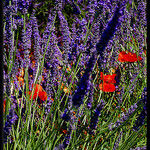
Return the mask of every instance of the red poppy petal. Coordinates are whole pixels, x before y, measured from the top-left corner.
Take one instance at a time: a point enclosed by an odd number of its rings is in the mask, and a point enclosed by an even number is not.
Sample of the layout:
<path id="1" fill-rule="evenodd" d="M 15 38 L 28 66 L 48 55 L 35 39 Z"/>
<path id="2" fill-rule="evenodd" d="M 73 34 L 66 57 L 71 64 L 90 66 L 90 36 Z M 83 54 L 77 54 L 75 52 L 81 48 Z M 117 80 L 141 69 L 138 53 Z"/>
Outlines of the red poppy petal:
<path id="1" fill-rule="evenodd" d="M 103 80 L 104 76 L 103 72 L 100 72 L 100 77 L 101 75 L 100 79 Z"/>
<path id="2" fill-rule="evenodd" d="M 122 62 L 126 62 L 125 56 L 127 55 L 126 52 L 122 51 L 123 52 L 120 52 L 118 56 L 119 56 L 118 59 L 118 61 Z"/>
<path id="3" fill-rule="evenodd" d="M 140 62 L 142 59 L 139 55 L 138 58 Z"/>
<path id="4" fill-rule="evenodd" d="M 35 92 L 42 91 L 42 89 L 43 89 L 41 85 L 37 84 L 36 83 Z M 33 84 L 32 87 L 34 86 Z"/>
<path id="5" fill-rule="evenodd" d="M 34 101 L 37 97 L 37 93 L 36 91 L 33 95 L 33 99 Z M 32 98 L 32 94 L 31 91 L 29 91 L 30 99 Z M 31 95 L 30 96 L 30 94 L 31 94 Z"/>
<path id="6" fill-rule="evenodd" d="M 102 82 L 99 86 L 100 90 L 101 90 L 105 92 L 114 92 L 116 88 L 115 87 L 113 84 L 103 83 Z"/>
<path id="7" fill-rule="evenodd" d="M 141 58 L 139 55 L 137 59 L 137 55 L 134 53 L 128 52 L 128 54 L 125 53 L 127 52 L 120 52 L 119 54 L 118 61 L 123 62 L 134 62 L 138 61 L 139 58 L 139 61 L 143 59 Z"/>
<path id="8" fill-rule="evenodd" d="M 102 79 L 105 83 L 116 83 L 115 78 L 116 74 L 112 74 L 114 75 L 104 75 Z M 101 74 L 102 74 L 102 73 L 101 72 Z"/>
<path id="9" fill-rule="evenodd" d="M 38 95 L 41 100 L 46 101 L 47 97 L 47 93 L 43 91 L 40 91 Z"/>

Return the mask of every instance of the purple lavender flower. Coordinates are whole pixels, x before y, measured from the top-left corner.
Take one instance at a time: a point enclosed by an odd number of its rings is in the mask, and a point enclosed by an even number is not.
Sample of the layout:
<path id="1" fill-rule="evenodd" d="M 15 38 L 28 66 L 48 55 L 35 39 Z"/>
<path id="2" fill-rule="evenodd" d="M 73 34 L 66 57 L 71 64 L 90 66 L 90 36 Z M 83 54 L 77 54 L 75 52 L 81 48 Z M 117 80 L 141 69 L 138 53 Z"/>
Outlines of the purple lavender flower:
<path id="1" fill-rule="evenodd" d="M 102 53 L 107 45 L 109 41 L 112 37 L 116 30 L 117 25 L 118 27 L 119 21 L 119 17 L 121 16 L 120 9 L 121 8 L 117 7 L 114 15 L 112 19 L 107 25 L 107 26 L 100 39 L 96 46 L 96 47 L 98 54 L 100 54 L 102 57 Z"/>
<path id="2" fill-rule="evenodd" d="M 116 71 L 116 75 L 115 79 L 116 81 L 116 85 L 119 85 L 121 77 L 121 72 L 119 66 Z"/>
<path id="3" fill-rule="evenodd" d="M 63 143 L 63 148 L 66 148 L 69 144 L 70 138 L 71 140 L 71 136 L 72 128 L 70 124 L 68 131 L 67 130 L 67 134 Z"/>
<path id="4" fill-rule="evenodd" d="M 90 78 L 89 78 L 93 69 L 96 59 L 96 51 L 95 51 L 90 58 L 85 71 L 82 77 L 78 86 L 77 91 L 76 91 L 72 100 L 74 105 L 78 107 L 83 103 L 84 96 L 88 91 L 90 86 L 89 83 L 90 82 Z"/>
<path id="5" fill-rule="evenodd" d="M 70 125 L 68 130 L 67 131 L 67 136 L 66 134 L 65 139 L 63 143 L 61 144 L 59 144 L 59 146 L 54 148 L 54 150 L 65 150 L 65 149 L 69 144 L 69 142 L 71 138 L 72 126 Z"/>
<path id="6" fill-rule="evenodd" d="M 143 110 L 142 111 L 136 121 L 134 127 L 133 125 L 133 130 L 138 131 L 141 125 L 142 126 L 144 123 L 145 119 L 147 116 L 147 105 L 146 107 L 147 101 L 147 88 L 145 87 L 142 94 L 142 100 L 141 100 L 144 104 Z"/>
<path id="7" fill-rule="evenodd" d="M 23 30 L 22 33 L 22 38 L 24 53 L 24 59 L 25 63 L 24 61 L 24 66 L 29 66 L 30 62 L 29 55 L 30 51 L 29 53 L 29 49 L 31 49 L 31 42 L 32 28 L 31 29 L 32 25 L 31 22 L 29 22 L 26 27 L 26 31 Z"/>
<path id="8" fill-rule="evenodd" d="M 138 147 L 134 149 L 130 148 L 130 150 L 146 150 L 148 149 L 144 146 L 145 147 L 140 148 L 142 147 Z"/>
<path id="9" fill-rule="evenodd" d="M 35 18 L 34 13 L 36 12 L 34 12 L 31 17 L 33 29 L 34 44 L 34 49 L 35 59 L 38 63 L 40 61 L 41 57 L 40 53 L 41 49 L 41 39 L 38 28 L 36 16 Z"/>
<path id="10" fill-rule="evenodd" d="M 56 11 L 62 11 L 62 6 L 63 8 L 62 4 L 63 6 L 62 2 L 63 4 L 63 0 L 56 0 L 55 3 L 56 7 L 55 5 L 56 8 Z"/>
<path id="11" fill-rule="evenodd" d="M 142 1 L 138 1 L 137 14 L 137 20 L 138 24 L 141 24 L 142 26 L 146 26 L 147 22 L 146 24 L 147 21 L 146 16 L 146 1 L 140 0 Z"/>
<path id="12" fill-rule="evenodd" d="M 13 12 L 12 10 L 13 16 L 17 16 L 18 4 L 18 0 L 13 0 L 12 7 L 13 5 Z"/>
<path id="13" fill-rule="evenodd" d="M 51 13 L 49 14 L 48 19 L 47 25 L 45 30 L 43 34 L 42 44 L 44 45 L 43 47 L 43 51 L 42 54 L 43 56 L 48 40 L 49 36 L 52 30 L 52 26 L 54 19 L 55 13 L 57 12 L 54 12 L 52 16 Z M 48 46 L 46 54 L 48 55 L 49 53 L 49 48 L 50 44 L 49 42 L 49 46 Z"/>
<path id="14" fill-rule="evenodd" d="M 92 82 L 91 84 L 88 97 L 87 103 L 87 107 L 90 109 L 92 106 L 93 98 L 94 88 Z"/>
<path id="15" fill-rule="evenodd" d="M 146 107 L 147 101 L 147 88 L 146 86 L 143 90 L 142 97 L 142 101 Z"/>
<path id="16" fill-rule="evenodd" d="M 11 104 L 11 107 L 9 111 L 9 114 L 7 116 L 7 122 L 6 120 L 5 125 L 3 129 L 4 133 L 4 144 L 8 142 L 8 139 L 10 140 L 11 143 L 11 141 L 10 136 L 9 138 L 7 137 L 11 135 L 10 134 L 12 127 L 12 126 L 18 118 L 18 117 L 15 113 L 15 111 L 17 103 L 15 105 L 15 102 L 12 106 Z"/>
<path id="17" fill-rule="evenodd" d="M 93 115 L 90 122 L 89 130 L 89 134 L 94 134 L 94 131 L 92 130 L 96 129 L 97 124 L 98 122 L 98 118 L 100 115 L 101 110 L 103 109 L 105 104 L 103 100 L 101 100 L 101 104 L 97 106 L 97 107 L 94 114 Z"/>
<path id="18" fill-rule="evenodd" d="M 72 0 L 71 4 L 73 8 L 73 12 L 77 15 L 79 15 L 81 12 L 79 6 L 77 6 L 74 2 L 74 0 Z"/>
<path id="19" fill-rule="evenodd" d="M 119 135 L 118 139 L 115 141 L 114 145 L 113 150 L 116 150 L 118 148 L 120 140 L 121 140 L 121 135 L 122 137 L 123 132 L 120 132 Z"/>
<path id="20" fill-rule="evenodd" d="M 11 6 L 7 6 L 6 13 L 5 18 L 6 16 L 6 27 L 5 28 L 6 32 L 4 32 L 5 36 L 4 34 L 4 44 L 8 45 L 8 51 L 10 54 L 10 59 L 9 57 L 10 61 L 12 59 L 14 50 L 15 50 L 13 44 L 13 40 L 12 27 L 11 23 L 13 23 L 11 21 L 12 17 L 12 13 Z"/>
<path id="21" fill-rule="evenodd" d="M 137 119 L 133 128 L 135 131 L 138 131 L 141 125 L 142 126 L 144 124 L 145 116 L 146 118 L 145 110 L 142 110 L 142 111 Z"/>
<path id="22" fill-rule="evenodd" d="M 64 114 L 63 112 L 62 119 L 65 121 L 69 121 L 71 118 L 67 109 L 65 109 Z"/>
<path id="23" fill-rule="evenodd" d="M 98 54 L 100 54 L 102 58 L 103 58 L 102 54 L 110 39 L 111 39 L 115 32 L 119 24 L 119 18 L 122 14 L 122 11 L 125 9 L 120 7 L 124 7 L 125 3 L 124 1 L 123 5 L 121 2 L 121 5 L 118 1 L 118 6 L 117 6 L 115 11 L 114 14 L 113 18 L 111 20 L 107 25 L 107 26 L 102 35 L 99 41 L 96 46 L 96 48 L 98 52 Z"/>
<path id="24" fill-rule="evenodd" d="M 136 102 L 133 106 L 132 104 L 125 115 L 124 111 L 121 115 L 120 121 L 118 118 L 117 121 L 115 123 L 111 123 L 109 126 L 110 131 L 111 130 L 117 127 L 118 127 L 130 117 L 128 116 L 131 116 L 133 114 L 137 107 L 137 103 Z"/>
<path id="25" fill-rule="evenodd" d="M 30 3 L 30 1 L 28 0 L 18 0 L 18 10 L 23 14 L 27 14 L 27 11 L 29 7 Z"/>
<path id="26" fill-rule="evenodd" d="M 11 90 L 11 84 L 10 80 L 11 74 L 10 73 L 6 75 L 6 93 L 8 97 L 10 96 L 11 92 L 10 88 Z"/>
<path id="27" fill-rule="evenodd" d="M 47 103 L 42 105 L 44 106 L 42 107 L 45 107 L 45 115 L 48 115 L 50 111 L 51 106 L 53 102 L 50 98 L 49 96 L 47 99 Z"/>
<path id="28" fill-rule="evenodd" d="M 94 16 L 95 10 L 95 9 L 97 6 L 97 1 L 95 0 L 90 0 L 88 6 L 89 11 L 88 12 L 89 18 Z"/>
<path id="29" fill-rule="evenodd" d="M 70 48 L 70 44 L 69 46 L 70 42 L 70 36 L 69 38 L 70 33 L 67 21 L 63 15 L 61 11 L 58 11 L 58 15 L 60 20 L 62 33 L 62 39 L 63 45 L 62 49 L 63 51 L 63 55 L 62 55 L 64 63 L 67 64 L 68 60 L 68 55 Z"/>

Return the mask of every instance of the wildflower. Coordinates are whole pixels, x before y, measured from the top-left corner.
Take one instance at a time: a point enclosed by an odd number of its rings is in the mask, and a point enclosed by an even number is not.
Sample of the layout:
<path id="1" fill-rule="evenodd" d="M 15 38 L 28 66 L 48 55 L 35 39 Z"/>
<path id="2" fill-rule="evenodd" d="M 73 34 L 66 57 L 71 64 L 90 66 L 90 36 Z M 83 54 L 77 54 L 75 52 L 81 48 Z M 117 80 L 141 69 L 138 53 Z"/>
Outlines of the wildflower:
<path id="1" fill-rule="evenodd" d="M 24 66 L 29 66 L 30 62 L 29 55 L 30 51 L 29 51 L 31 48 L 31 42 L 32 28 L 32 24 L 30 21 L 26 26 L 26 30 L 23 30 L 22 33 L 23 49 L 24 49 L 23 54 L 24 52 Z"/>
<path id="2" fill-rule="evenodd" d="M 116 73 L 115 79 L 116 81 L 117 86 L 119 84 L 121 77 L 121 69 L 120 71 L 119 66 L 116 70 L 115 74 Z"/>
<path id="3" fill-rule="evenodd" d="M 54 150 L 62 150 L 66 149 L 70 142 L 72 130 L 72 126 L 70 125 L 67 131 L 65 129 L 64 134 L 66 134 L 65 139 L 63 142 L 64 143 L 59 144 L 59 146 L 54 148 Z"/>
<path id="4" fill-rule="evenodd" d="M 103 100 L 102 100 L 100 105 L 98 105 L 96 110 L 95 111 L 95 112 L 92 117 L 91 120 L 89 128 L 89 134 L 93 134 L 93 131 L 91 130 L 96 129 L 97 124 L 98 122 L 98 118 L 100 115 L 101 110 L 104 108 L 104 104 L 105 104 Z"/>
<path id="5" fill-rule="evenodd" d="M 140 148 L 142 147 L 138 147 L 134 149 L 130 148 L 130 150 L 146 150 L 148 149 L 144 146 L 145 147 Z"/>
<path id="6" fill-rule="evenodd" d="M 89 92 L 90 91 L 88 96 L 87 105 L 87 106 L 89 110 L 92 106 L 93 99 L 94 87 L 92 83 L 91 83 L 90 88 Z"/>
<path id="7" fill-rule="evenodd" d="M 37 94 L 41 92 L 42 92 L 42 86 L 38 84 L 37 84 L 35 88 L 35 91 L 33 95 L 33 99 L 36 99 L 38 95 Z M 29 93 L 30 95 L 31 93 L 30 98 L 30 100 L 32 96 L 32 92 L 30 90 Z M 33 85 L 32 86 L 33 88 Z"/>
<path id="8" fill-rule="evenodd" d="M 47 93 L 44 91 L 40 91 L 38 95 L 39 97 L 42 101 L 46 101 L 47 97 Z"/>
<path id="9" fill-rule="evenodd" d="M 135 62 L 139 60 L 140 62 L 142 59 L 139 55 L 137 59 L 137 55 L 134 53 L 129 52 L 127 53 L 124 51 L 123 51 L 119 53 L 118 61 L 123 62 Z"/>
<path id="10" fill-rule="evenodd" d="M 118 138 L 115 142 L 113 148 L 113 150 L 116 150 L 118 148 L 119 144 L 120 141 L 123 134 L 122 130 L 119 134 Z"/>
<path id="11" fill-rule="evenodd" d="M 36 92 L 37 92 L 39 91 L 37 90 L 42 91 L 42 86 L 38 84 L 36 84 L 35 91 Z M 32 87 L 33 87 L 33 86 L 32 85 Z"/>
<path id="12" fill-rule="evenodd" d="M 10 131 L 11 133 L 12 126 L 18 118 L 19 117 L 15 114 L 16 104 L 17 103 L 14 103 L 9 110 L 9 114 L 7 116 L 7 122 L 6 120 L 5 125 L 3 129 L 4 135 L 4 143 L 7 143 L 8 139 L 12 140 L 11 139 L 7 137 L 10 136 Z"/>
<path id="13" fill-rule="evenodd" d="M 109 124 L 109 129 L 111 130 L 118 127 L 125 121 L 130 117 L 128 116 L 131 116 L 135 111 L 137 107 L 137 103 L 136 102 L 133 106 L 132 104 L 125 115 L 124 111 L 121 115 L 121 118 L 120 119 L 116 119 L 118 120 L 114 123 Z"/>
<path id="14" fill-rule="evenodd" d="M 41 57 L 40 50 L 41 52 L 41 40 L 38 28 L 36 16 L 35 18 L 34 14 L 36 12 L 33 12 L 33 14 L 31 16 L 32 23 L 33 29 L 33 38 L 35 43 L 34 46 L 35 52 L 34 50 L 35 61 L 38 62 L 40 61 Z M 37 67 L 37 63 L 35 63 L 36 68 Z"/>
<path id="15" fill-rule="evenodd" d="M 105 49 L 105 48 L 107 45 L 109 41 L 113 36 L 116 30 L 119 23 L 119 17 L 121 16 L 120 11 L 119 9 L 121 8 L 117 7 L 115 11 L 114 15 L 112 19 L 107 25 L 107 26 L 102 35 L 99 41 L 96 45 L 96 48 L 99 55 L 100 53 L 101 57 L 103 57 L 102 54 Z"/>
<path id="16" fill-rule="evenodd" d="M 70 44 L 69 46 L 70 40 L 70 36 L 69 38 L 70 33 L 67 21 L 63 15 L 61 11 L 58 11 L 58 16 L 60 20 L 60 23 L 62 31 L 61 30 L 62 34 L 62 37 L 63 45 L 62 49 L 64 52 L 62 56 L 64 60 L 64 63 L 67 63 L 68 59 L 68 53 L 70 49 Z"/>
<path id="17" fill-rule="evenodd" d="M 147 104 L 146 106 L 147 102 L 147 88 L 145 87 L 142 94 L 142 100 L 141 100 L 143 104 L 144 102 L 144 106 L 142 111 L 138 117 L 136 121 L 134 126 L 133 127 L 134 130 L 137 131 L 139 130 L 140 126 L 142 126 L 144 124 L 145 120 L 145 119 L 147 116 Z"/>
<path id="18" fill-rule="evenodd" d="M 35 91 L 33 95 L 33 100 L 35 100 L 38 96 L 39 99 L 38 100 L 40 104 L 42 101 L 46 101 L 47 99 L 47 93 L 44 91 L 43 90 L 42 86 L 38 84 L 36 84 Z M 32 93 L 33 92 L 29 91 L 30 99 L 32 98 Z M 33 87 L 33 86 L 32 85 L 32 87 Z M 31 95 L 30 96 L 30 94 L 31 94 Z"/>
<path id="19" fill-rule="evenodd" d="M 83 102 L 84 97 L 86 93 L 87 93 L 90 88 L 90 84 L 91 84 L 90 80 L 90 76 L 94 66 L 96 58 L 96 52 L 94 52 L 92 56 L 91 56 L 87 65 L 87 67 L 81 79 L 77 90 L 74 95 L 72 100 L 74 105 L 80 107 L 80 106 Z"/>
<path id="20" fill-rule="evenodd" d="M 18 80 L 20 85 L 24 85 L 24 78 L 22 77 L 18 77 L 17 75 L 17 80 Z"/>
<path id="21" fill-rule="evenodd" d="M 71 118 L 69 114 L 67 109 L 66 108 L 62 116 L 62 119 L 66 121 L 69 121 Z"/>
<path id="22" fill-rule="evenodd" d="M 99 78 L 105 82 L 103 83 L 116 83 L 116 82 L 115 78 L 116 74 L 108 75 L 104 75 L 102 71 L 101 73 L 101 78 Z"/>
<path id="23" fill-rule="evenodd" d="M 74 0 L 72 4 L 73 10 L 73 12 L 77 15 L 79 15 L 81 13 L 80 10 L 79 6 L 77 6 L 74 2 Z"/>
<path id="24" fill-rule="evenodd" d="M 65 134 L 67 134 L 67 130 L 63 130 L 62 128 L 62 132 Z"/>
<path id="25" fill-rule="evenodd" d="M 99 86 L 100 90 L 104 91 L 105 92 L 114 92 L 115 90 L 116 89 L 114 84 L 105 83 L 101 83 Z"/>
<path id="26" fill-rule="evenodd" d="M 67 136 L 66 134 L 65 139 L 63 143 L 63 148 L 65 149 L 69 144 L 71 137 L 72 128 L 70 124 L 68 131 L 67 132 Z"/>

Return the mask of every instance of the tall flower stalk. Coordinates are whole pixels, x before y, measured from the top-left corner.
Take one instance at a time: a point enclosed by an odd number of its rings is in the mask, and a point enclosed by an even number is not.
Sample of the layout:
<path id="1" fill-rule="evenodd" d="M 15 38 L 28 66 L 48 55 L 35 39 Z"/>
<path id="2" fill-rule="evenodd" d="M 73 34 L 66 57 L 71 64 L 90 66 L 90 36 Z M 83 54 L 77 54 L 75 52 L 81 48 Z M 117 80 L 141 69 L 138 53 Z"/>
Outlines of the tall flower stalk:
<path id="1" fill-rule="evenodd" d="M 75 93 L 73 99 L 72 99 L 74 106 L 80 107 L 80 106 L 83 102 L 84 97 L 86 93 L 87 93 L 90 88 L 90 76 L 94 66 L 96 59 L 96 51 L 95 51 L 90 58 L 85 71 L 81 79 L 76 92 Z"/>
<path id="2" fill-rule="evenodd" d="M 96 46 L 96 47 L 98 54 L 100 54 L 103 59 L 103 52 L 109 41 L 113 36 L 115 32 L 117 27 L 119 24 L 119 18 L 121 15 L 120 11 L 120 7 L 118 5 L 115 11 L 114 15 L 111 21 L 107 24 L 106 28 L 103 33 L 99 41 Z"/>

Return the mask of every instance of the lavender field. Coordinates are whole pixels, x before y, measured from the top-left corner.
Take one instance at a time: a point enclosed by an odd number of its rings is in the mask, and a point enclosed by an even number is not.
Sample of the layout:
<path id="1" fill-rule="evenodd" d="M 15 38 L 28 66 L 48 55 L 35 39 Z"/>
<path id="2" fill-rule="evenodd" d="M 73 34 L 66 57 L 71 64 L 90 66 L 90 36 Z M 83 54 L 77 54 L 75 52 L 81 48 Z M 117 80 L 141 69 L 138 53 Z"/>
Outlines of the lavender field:
<path id="1" fill-rule="evenodd" d="M 4 80 L 3 87 L 3 144 L 3 150 L 147 150 L 147 49 L 147 25 L 146 12 L 147 4 L 145 0 L 102 0 L 104 1 L 95 0 L 4 0 L 3 17 L 3 76 Z"/>

